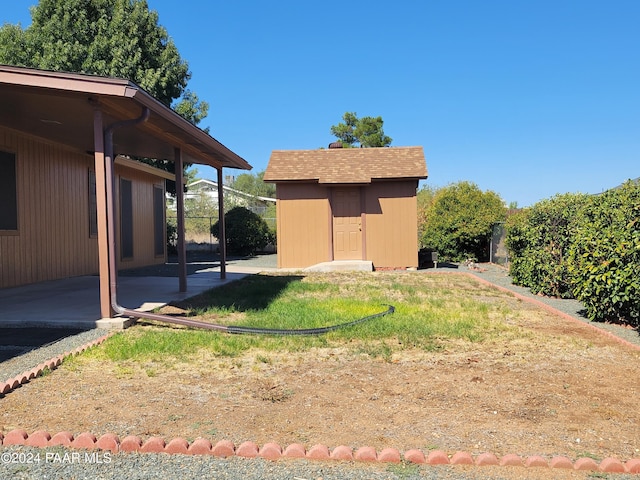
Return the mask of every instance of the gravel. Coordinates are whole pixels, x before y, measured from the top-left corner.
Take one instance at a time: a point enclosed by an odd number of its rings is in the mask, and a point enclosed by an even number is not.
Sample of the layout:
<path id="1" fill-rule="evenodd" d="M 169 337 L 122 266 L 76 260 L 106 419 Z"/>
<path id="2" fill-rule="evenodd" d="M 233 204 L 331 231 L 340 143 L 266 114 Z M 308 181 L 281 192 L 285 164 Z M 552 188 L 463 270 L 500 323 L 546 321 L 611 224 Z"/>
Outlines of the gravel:
<path id="1" fill-rule="evenodd" d="M 0 382 L 6 381 L 24 373 L 41 364 L 67 352 L 87 344 L 107 334 L 109 330 L 99 329 L 93 329 L 73 335 L 52 343 L 33 350 L 0 363 Z"/>
<path id="2" fill-rule="evenodd" d="M 550 470 L 542 469 L 535 472 L 531 469 L 499 467 L 434 466 L 409 464 L 386 464 L 331 461 L 311 461 L 288 459 L 277 461 L 269 461 L 258 458 L 248 459 L 238 457 L 222 458 L 210 456 L 199 456 L 131 453 L 111 455 L 107 452 L 72 451 L 59 448 L 36 449 L 22 446 L 13 446 L 0 449 L 0 473 L 1 479 L 29 480 L 33 479 L 60 480 L 155 480 L 160 478 L 188 480 L 213 479 L 238 480 L 344 480 L 437 480 L 454 479 L 458 480 L 499 479 L 508 480 L 549 478 Z M 626 474 L 606 474 L 610 480 L 634 480 L 638 476 Z M 569 478 L 556 470 L 557 478 Z M 17 460 L 12 464 L 11 455 Z M 570 478 L 587 478 L 577 476 Z"/>
<path id="3" fill-rule="evenodd" d="M 312 462 L 296 460 L 290 460 L 275 462 L 258 459 L 246 459 L 235 457 L 224 459 L 208 456 L 196 456 L 153 454 L 121 454 L 105 457 L 103 453 L 101 459 L 110 463 L 92 463 L 84 461 L 84 457 L 80 457 L 76 463 L 55 462 L 53 454 L 47 462 L 42 449 L 39 463 L 23 464 L 0 464 L 0 477 L 16 479 L 63 479 L 92 480 L 98 478 L 106 480 L 140 480 L 164 478 L 179 478 L 183 480 L 210 478 L 239 479 L 324 479 L 357 479 L 434 478 L 465 478 L 441 476 L 437 474 L 438 470 L 425 471 L 427 476 L 398 476 L 389 471 L 383 466 L 360 465 L 332 462 Z M 12 447 L 1 451 L 21 452 L 37 454 L 39 451 L 22 447 Z M 63 451 L 57 450 L 60 455 L 65 455 Z"/>

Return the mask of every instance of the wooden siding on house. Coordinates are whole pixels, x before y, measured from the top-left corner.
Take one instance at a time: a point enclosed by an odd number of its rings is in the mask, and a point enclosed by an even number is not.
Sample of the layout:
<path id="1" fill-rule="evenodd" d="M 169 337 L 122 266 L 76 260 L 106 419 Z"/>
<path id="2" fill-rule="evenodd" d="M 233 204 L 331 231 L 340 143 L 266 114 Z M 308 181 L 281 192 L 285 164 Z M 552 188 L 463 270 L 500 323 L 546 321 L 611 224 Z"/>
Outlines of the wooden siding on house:
<path id="1" fill-rule="evenodd" d="M 277 206 L 277 228 L 278 268 L 302 268 L 311 265 L 331 260 L 331 238 L 330 211 L 327 187 L 310 184 L 278 184 L 276 188 Z"/>
<path id="2" fill-rule="evenodd" d="M 120 187 L 122 180 L 131 181 L 131 209 L 132 240 L 133 256 L 124 258 L 118 247 L 118 269 L 124 269 L 135 268 L 153 264 L 164 263 L 166 256 L 164 252 L 160 255 L 155 255 L 156 243 L 155 235 L 158 231 L 154 219 L 154 188 L 162 188 L 164 193 L 164 181 L 146 173 L 125 167 L 117 164 L 115 169 L 116 177 L 116 192 L 117 206 L 116 239 L 122 239 L 121 230 Z M 161 235 L 166 236 L 166 224 Z M 164 241 L 166 252 L 166 241 Z"/>
<path id="3" fill-rule="evenodd" d="M 9 287 L 75 276 L 96 274 L 98 270 L 98 250 L 97 237 L 90 232 L 90 217 L 89 173 L 94 167 L 93 156 L 5 128 L 0 127 L 0 150 L 14 153 L 16 160 L 16 185 L 18 213 L 18 231 L 0 231 L 0 288 Z M 134 259 L 128 263 L 121 262 L 120 267 L 127 268 L 164 262 L 165 256 L 154 256 L 153 191 L 154 186 L 163 185 L 164 181 L 150 174 L 136 171 L 121 165 L 116 165 L 115 172 L 133 180 L 134 226 Z"/>
<path id="4" fill-rule="evenodd" d="M 89 236 L 88 171 L 92 166 L 92 157 L 75 152 L 19 134 L 8 129 L 0 128 L 0 149 L 13 152 L 16 156 L 16 184 L 18 211 L 18 230 L 12 234 L 0 234 L 0 288 L 80 275 L 97 273 L 97 240 Z"/>

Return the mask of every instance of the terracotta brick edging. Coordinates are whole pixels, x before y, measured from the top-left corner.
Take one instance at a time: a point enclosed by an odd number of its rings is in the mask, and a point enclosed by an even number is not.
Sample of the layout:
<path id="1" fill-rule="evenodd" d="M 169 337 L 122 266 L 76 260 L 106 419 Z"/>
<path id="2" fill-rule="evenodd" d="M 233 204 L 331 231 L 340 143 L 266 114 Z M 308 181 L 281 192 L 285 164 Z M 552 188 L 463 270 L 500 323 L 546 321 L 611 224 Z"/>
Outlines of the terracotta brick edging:
<path id="1" fill-rule="evenodd" d="M 181 454 L 186 455 L 209 455 L 219 457 L 228 457 L 261 458 L 272 461 L 283 459 L 304 459 L 320 461 L 346 461 L 388 463 L 399 463 L 403 461 L 414 464 L 435 465 L 507 466 L 527 468 L 549 468 L 621 473 L 640 474 L 640 459 L 630 459 L 624 463 L 617 458 L 609 457 L 598 463 L 594 460 L 586 457 L 580 458 L 573 462 L 566 457 L 558 456 L 549 459 L 536 455 L 523 458 L 515 454 L 507 454 L 501 457 L 487 452 L 474 457 L 468 452 L 456 452 L 452 456 L 441 450 L 435 450 L 425 453 L 417 449 L 407 450 L 404 454 L 394 448 L 386 448 L 379 451 L 372 447 L 361 447 L 354 451 L 351 447 L 341 445 L 331 449 L 325 445 L 317 444 L 307 450 L 302 444 L 292 444 L 284 448 L 272 441 L 261 446 L 253 442 L 247 441 L 236 447 L 231 441 L 221 440 L 214 445 L 206 439 L 199 438 L 190 443 L 186 439 L 178 437 L 166 442 L 162 437 L 151 437 L 143 442 L 138 436 L 127 436 L 121 441 L 115 434 L 107 433 L 98 438 L 90 432 L 84 432 L 75 437 L 69 432 L 60 432 L 52 436 L 47 431 L 37 431 L 29 435 L 22 429 L 15 429 L 4 435 L 0 434 L 0 446 L 21 445 L 43 448 L 51 446 L 63 445 L 67 448 L 108 451 L 114 454 L 122 452 Z"/>
<path id="2" fill-rule="evenodd" d="M 75 349 L 52 358 L 40 364 L 28 371 L 0 383 L 0 395 L 6 395 L 20 386 L 41 375 L 48 370 L 50 371 L 55 369 L 62 363 L 64 359 L 77 354 L 102 343 L 108 338 L 116 332 L 111 332 Z"/>
<path id="3" fill-rule="evenodd" d="M 591 323 L 582 321 L 547 304 L 539 300 L 523 295 L 508 288 L 494 283 L 486 279 L 480 277 L 469 272 L 456 272 L 456 273 L 465 275 L 478 281 L 483 284 L 487 285 L 514 296 L 518 299 L 534 305 L 548 312 L 570 321 L 587 327 L 606 337 L 610 338 L 627 347 L 640 351 L 640 345 L 635 344 L 617 336 L 613 333 L 603 329 Z"/>

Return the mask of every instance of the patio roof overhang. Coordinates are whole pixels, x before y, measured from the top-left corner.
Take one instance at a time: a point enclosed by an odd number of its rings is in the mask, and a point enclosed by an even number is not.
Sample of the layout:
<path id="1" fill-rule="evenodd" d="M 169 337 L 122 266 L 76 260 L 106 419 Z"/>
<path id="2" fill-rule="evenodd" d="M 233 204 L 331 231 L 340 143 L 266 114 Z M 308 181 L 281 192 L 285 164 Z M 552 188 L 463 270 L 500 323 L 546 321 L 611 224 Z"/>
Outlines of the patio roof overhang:
<path id="1" fill-rule="evenodd" d="M 100 280 L 100 307 L 103 318 L 111 318 L 116 313 L 139 317 L 137 312 L 117 304 L 117 283 L 114 198 L 113 191 L 115 157 L 121 155 L 168 160 L 176 163 L 176 181 L 180 186 L 183 182 L 182 168 L 184 163 L 209 165 L 217 170 L 219 185 L 221 264 L 221 278 L 225 277 L 225 239 L 223 213 L 222 168 L 226 167 L 250 170 L 251 166 L 245 160 L 130 81 L 89 75 L 41 70 L 0 65 L 0 125 L 93 155 L 96 170 L 99 268 Z M 183 191 L 179 188 L 177 192 L 179 277 L 180 291 L 186 291 L 186 253 L 184 241 L 184 206 Z"/>
<path id="2" fill-rule="evenodd" d="M 182 151 L 183 162 L 207 165 L 216 168 L 233 168 L 250 170 L 251 166 L 240 156 L 157 100 L 140 87 L 127 80 L 72 73 L 55 72 L 0 65 L 0 125 L 60 143 L 84 152 L 94 152 L 93 117 L 96 108 L 102 112 L 104 125 L 138 118 L 145 107 L 151 112 L 146 122 L 126 129 L 119 129 L 114 136 L 114 154 L 173 160 L 176 147 Z"/>

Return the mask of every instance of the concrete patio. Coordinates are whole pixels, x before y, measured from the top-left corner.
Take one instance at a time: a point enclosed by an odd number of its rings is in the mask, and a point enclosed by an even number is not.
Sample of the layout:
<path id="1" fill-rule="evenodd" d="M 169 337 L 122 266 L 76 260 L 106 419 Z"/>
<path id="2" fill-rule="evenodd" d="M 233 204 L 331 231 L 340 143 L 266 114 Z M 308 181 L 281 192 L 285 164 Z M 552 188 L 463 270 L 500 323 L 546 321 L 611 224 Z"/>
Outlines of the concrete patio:
<path id="1" fill-rule="evenodd" d="M 38 327 L 84 329 L 109 328 L 100 318 L 99 297 L 99 276 L 74 277 L 12 288 L 0 289 L 0 329 L 11 327 Z M 187 264 L 191 273 L 187 278 L 187 292 L 179 292 L 179 282 L 177 277 L 153 273 L 154 269 L 163 267 L 151 266 L 149 271 L 139 270 L 138 274 L 121 273 L 118 278 L 118 303 L 126 308 L 143 311 L 149 311 L 175 301 L 180 301 L 241 278 L 249 274 L 276 270 L 276 255 L 265 255 L 249 259 L 230 259 L 226 268 L 226 279 L 220 279 L 220 268 L 216 258 L 197 259 Z M 280 271 L 372 271 L 371 262 L 356 261 L 322 263 L 305 269 L 280 269 Z"/>
<path id="2" fill-rule="evenodd" d="M 91 329 L 105 326 L 100 324 L 99 291 L 99 276 L 82 276 L 6 289 L 0 289 L 0 329 L 4 327 L 32 327 L 37 326 Z M 186 292 L 179 292 L 178 279 L 174 277 L 146 276 L 120 276 L 118 282 L 118 302 L 124 307 L 144 311 L 149 311 L 173 301 L 179 301 L 240 278 L 250 273 L 256 273 L 263 269 L 239 268 L 227 270 L 226 280 L 221 280 L 219 269 L 207 269 L 188 276 Z"/>

